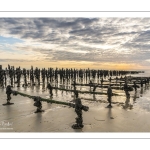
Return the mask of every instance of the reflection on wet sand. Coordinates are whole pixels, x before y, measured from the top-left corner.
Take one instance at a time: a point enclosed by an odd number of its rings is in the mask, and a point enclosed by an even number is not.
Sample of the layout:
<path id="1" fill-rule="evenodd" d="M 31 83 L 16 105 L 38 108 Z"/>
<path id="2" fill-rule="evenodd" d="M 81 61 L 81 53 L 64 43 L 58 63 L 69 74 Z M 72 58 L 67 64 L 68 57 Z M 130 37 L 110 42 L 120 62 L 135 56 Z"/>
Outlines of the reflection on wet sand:
<path id="1" fill-rule="evenodd" d="M 42 86 L 42 90 L 45 90 L 45 83 L 43 83 Z"/>
<path id="2" fill-rule="evenodd" d="M 143 87 L 141 87 L 140 94 L 141 98 L 143 95 Z"/>
<path id="3" fill-rule="evenodd" d="M 108 112 L 107 115 L 108 119 L 114 119 L 112 115 L 112 109 L 110 108 L 108 108 Z"/>
<path id="4" fill-rule="evenodd" d="M 123 104 L 123 109 L 133 109 L 133 105 L 130 104 L 130 97 L 126 97 L 126 100 L 124 106 Z"/>
<path id="5" fill-rule="evenodd" d="M 135 104 L 137 96 L 137 91 L 135 91 L 135 93 L 133 97 L 133 101 Z"/>
<path id="6" fill-rule="evenodd" d="M 42 114 L 43 113 L 37 113 L 35 120 L 33 120 L 33 125 L 36 129 L 40 129 L 40 128 L 42 124 L 41 123 L 43 119 Z"/>
<path id="7" fill-rule="evenodd" d="M 95 94 L 93 94 L 93 100 L 97 101 L 95 100 L 97 100 Z"/>

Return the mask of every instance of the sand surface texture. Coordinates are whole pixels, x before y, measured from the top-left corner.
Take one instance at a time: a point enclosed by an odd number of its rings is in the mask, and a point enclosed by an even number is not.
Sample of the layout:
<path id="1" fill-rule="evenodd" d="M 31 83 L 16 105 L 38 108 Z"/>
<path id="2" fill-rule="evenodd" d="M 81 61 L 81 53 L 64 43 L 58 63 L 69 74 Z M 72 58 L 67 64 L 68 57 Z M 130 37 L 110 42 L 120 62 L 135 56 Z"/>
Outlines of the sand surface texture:
<path id="1" fill-rule="evenodd" d="M 131 95 L 129 99 L 126 98 L 123 90 L 112 91 L 121 95 L 119 96 L 112 96 L 113 108 L 105 108 L 108 104 L 106 95 L 80 94 L 79 95 L 84 105 L 89 106 L 89 112 L 83 112 L 83 123 L 84 127 L 81 129 L 73 129 L 72 126 L 75 122 L 76 114 L 74 108 L 57 104 L 53 104 L 45 102 L 42 102 L 42 109 L 45 111 L 41 113 L 34 113 L 37 107 L 33 106 L 34 102 L 33 100 L 19 95 L 15 96 L 12 95 L 11 101 L 15 105 L 3 106 L 2 104 L 6 103 L 6 88 L 0 88 L 0 132 L 150 132 L 150 123 L 149 119 L 150 113 L 150 96 L 149 85 L 142 88 L 138 88 L 137 92 L 134 91 L 130 92 Z M 21 88 L 14 87 L 11 89 L 18 91 L 31 95 L 38 96 L 45 98 L 50 98 L 48 90 L 42 86 L 36 86 L 32 87 L 19 87 Z M 75 98 L 73 92 L 70 92 L 58 90 L 53 90 L 54 95 L 52 99 L 69 102 Z M 78 89 L 83 90 L 85 87 L 78 86 Z"/>

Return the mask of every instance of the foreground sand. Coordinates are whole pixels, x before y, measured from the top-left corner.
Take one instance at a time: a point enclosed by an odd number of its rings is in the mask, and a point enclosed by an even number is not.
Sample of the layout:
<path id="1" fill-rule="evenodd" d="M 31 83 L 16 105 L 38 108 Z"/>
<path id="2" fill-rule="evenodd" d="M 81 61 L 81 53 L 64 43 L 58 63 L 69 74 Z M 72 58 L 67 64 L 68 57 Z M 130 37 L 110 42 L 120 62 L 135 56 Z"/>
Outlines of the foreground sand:
<path id="1" fill-rule="evenodd" d="M 70 108 L 66 106 L 59 105 L 43 102 L 43 108 L 45 112 L 37 114 L 33 112 L 37 109 L 33 105 L 33 100 L 25 97 L 17 96 L 13 96 L 11 101 L 15 103 L 14 105 L 6 106 L 2 106 L 3 103 L 6 103 L 6 95 L 4 90 L 0 89 L 0 94 L 1 98 L 0 103 L 0 132 L 149 132 L 150 130 L 150 118 L 149 120 L 150 113 L 147 111 L 141 109 L 135 108 L 131 110 L 129 109 L 126 110 L 122 108 L 122 106 L 117 104 L 113 104 L 113 108 L 105 108 L 107 105 L 107 103 L 99 103 L 101 102 L 92 103 L 88 112 L 83 112 L 83 120 L 84 128 L 82 129 L 75 130 L 71 127 L 75 122 L 76 113 L 75 113 L 73 108 Z"/>

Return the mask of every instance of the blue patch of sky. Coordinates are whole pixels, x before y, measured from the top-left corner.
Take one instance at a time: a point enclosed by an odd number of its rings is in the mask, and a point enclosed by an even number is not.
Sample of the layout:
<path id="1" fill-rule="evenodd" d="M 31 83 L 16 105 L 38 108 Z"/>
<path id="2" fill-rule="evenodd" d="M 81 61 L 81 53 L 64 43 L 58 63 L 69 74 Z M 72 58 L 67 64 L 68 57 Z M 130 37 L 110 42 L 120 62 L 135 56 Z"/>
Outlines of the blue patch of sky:
<path id="1" fill-rule="evenodd" d="M 11 37 L 6 37 L 0 36 L 0 43 L 3 44 L 10 44 L 21 43 L 25 42 L 23 40 Z"/>
<path id="2" fill-rule="evenodd" d="M 13 52 L 14 52 L 13 48 L 10 46 L 17 43 L 23 43 L 24 41 L 20 39 L 11 37 L 6 37 L 0 36 L 0 43 L 1 47 L 0 48 L 6 51 Z"/>

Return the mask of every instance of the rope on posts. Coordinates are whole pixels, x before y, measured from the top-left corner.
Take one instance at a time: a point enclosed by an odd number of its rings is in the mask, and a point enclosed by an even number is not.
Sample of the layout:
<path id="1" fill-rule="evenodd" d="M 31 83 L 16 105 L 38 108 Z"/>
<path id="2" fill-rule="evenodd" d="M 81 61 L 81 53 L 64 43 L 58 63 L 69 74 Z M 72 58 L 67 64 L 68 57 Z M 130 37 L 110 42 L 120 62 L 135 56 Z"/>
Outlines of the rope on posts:
<path id="1" fill-rule="evenodd" d="M 78 91 L 78 93 L 83 93 L 84 94 L 85 93 L 96 94 L 100 94 L 103 95 L 101 94 L 107 95 L 107 93 L 100 92 L 86 91 L 75 90 L 67 89 L 63 88 L 53 87 L 53 89 L 57 89 L 60 90 L 73 92 Z M 113 93 L 113 96 L 119 96 L 119 94 Z"/>
<path id="2" fill-rule="evenodd" d="M 45 111 L 40 109 L 42 109 L 42 106 L 41 101 L 54 103 L 57 104 L 61 104 L 69 106 L 75 108 L 75 112 L 77 113 L 78 117 L 76 119 L 76 124 L 73 124 L 72 127 L 74 129 L 80 129 L 84 127 L 83 122 L 82 114 L 82 110 L 87 111 L 89 110 L 89 107 L 87 106 L 82 105 L 81 101 L 82 100 L 77 97 L 79 96 L 76 96 L 75 104 L 71 103 L 70 103 L 59 101 L 47 99 L 42 98 L 38 96 L 30 96 L 30 95 L 15 91 L 14 90 L 15 95 L 19 94 L 19 95 L 33 99 L 34 99 L 35 103 L 34 104 L 35 107 L 36 105 L 37 109 L 35 112 L 36 113 L 40 112 L 44 112 Z M 75 93 L 79 94 L 78 93 L 77 90 Z"/>
<path id="3" fill-rule="evenodd" d="M 40 101 L 51 103 L 60 104 L 72 107 L 74 108 L 75 106 L 75 104 L 66 102 L 53 100 L 47 99 L 40 97 Z M 15 90 L 16 94 L 22 95 L 20 96 L 31 98 L 29 99 L 33 99 L 38 96 L 33 96 L 26 94 L 16 91 Z"/>
<path id="4" fill-rule="evenodd" d="M 71 103 L 64 102 L 60 101 L 53 100 L 42 98 L 39 96 L 33 96 L 26 94 L 16 91 L 11 90 L 11 86 L 9 86 L 11 85 L 7 86 L 7 91 L 6 93 L 9 98 L 11 94 L 16 95 L 14 96 L 19 95 L 20 95 L 24 97 L 27 97 L 34 100 L 35 101 L 34 106 L 38 107 L 37 108 L 37 111 L 36 109 L 35 113 L 44 112 L 44 110 L 42 110 L 42 105 L 41 101 L 54 103 L 56 104 L 60 104 L 69 106 L 75 108 L 75 112 L 77 113 L 78 117 L 76 119 L 76 124 L 72 125 L 72 128 L 75 129 L 80 129 L 84 127 L 83 122 L 82 114 L 82 110 L 87 111 L 89 110 L 89 107 L 87 106 L 82 105 L 81 100 L 82 99 L 78 98 L 78 94 L 77 90 L 75 93 L 76 95 L 75 104 Z"/>
<path id="5" fill-rule="evenodd" d="M 6 93 L 8 98 L 6 99 L 10 98 L 8 99 L 12 99 L 10 97 L 11 94 L 15 95 L 15 96 L 19 94 L 20 95 L 24 97 L 27 97 L 31 99 L 34 99 L 38 97 L 40 100 L 41 101 L 51 103 L 60 104 L 72 107 L 74 108 L 75 106 L 75 104 L 67 102 L 59 101 L 48 99 L 43 98 L 39 96 L 33 96 L 23 93 L 16 91 L 11 90 L 11 87 L 9 86 L 7 86 L 8 90 L 8 93 Z"/>

